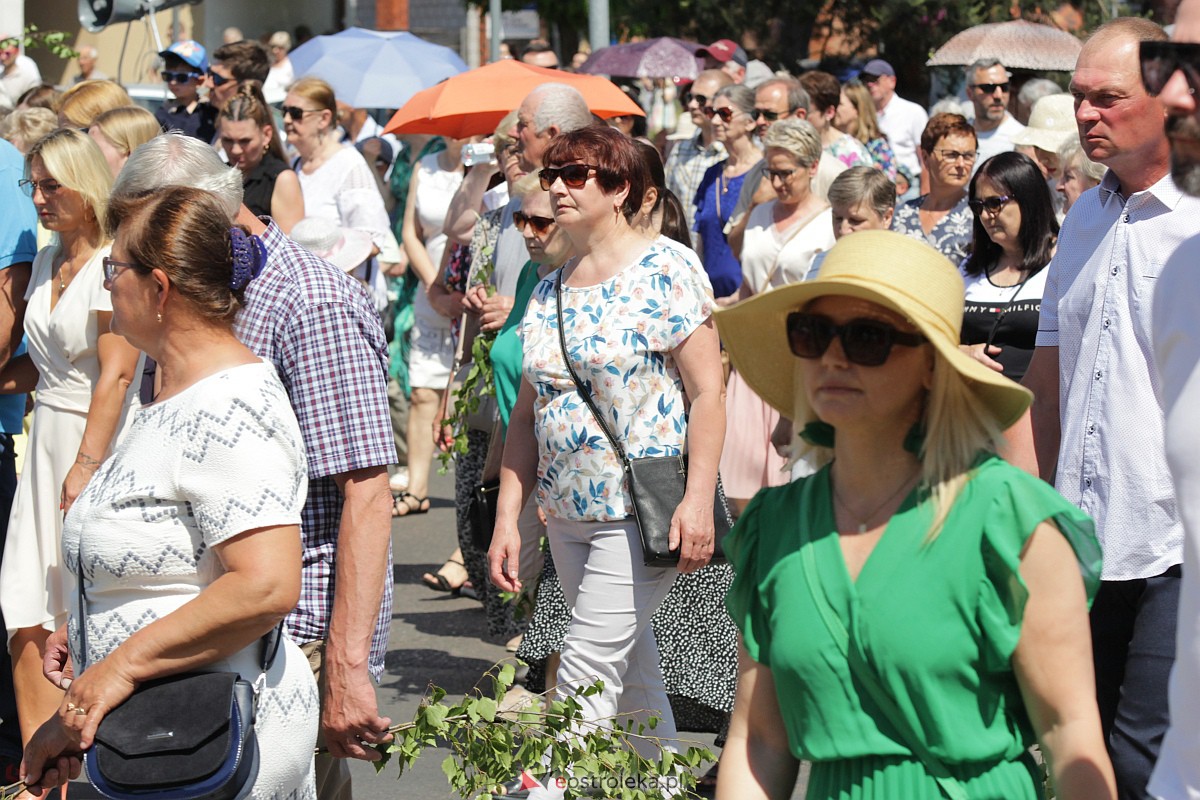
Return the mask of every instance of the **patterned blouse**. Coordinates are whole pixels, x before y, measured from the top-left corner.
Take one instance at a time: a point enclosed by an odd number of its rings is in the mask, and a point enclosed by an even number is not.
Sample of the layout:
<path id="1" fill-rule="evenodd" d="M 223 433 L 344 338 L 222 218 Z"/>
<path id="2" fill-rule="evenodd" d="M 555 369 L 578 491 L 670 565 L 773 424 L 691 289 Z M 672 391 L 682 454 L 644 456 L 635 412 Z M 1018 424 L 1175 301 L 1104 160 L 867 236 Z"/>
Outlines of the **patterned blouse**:
<path id="1" fill-rule="evenodd" d="M 679 454 L 685 445 L 687 421 L 683 383 L 671 353 L 712 315 L 712 289 L 694 252 L 662 237 L 647 248 L 637 261 L 609 280 L 590 287 L 563 286 L 563 313 L 567 345 L 577 375 L 589 386 L 596 403 L 630 458 Z M 537 285 L 521 326 L 524 349 L 523 376 L 535 389 L 535 431 L 538 443 L 538 502 L 548 516 L 587 521 L 623 520 L 632 514 L 619 459 L 575 387 L 563 361 L 557 325 L 556 271 Z"/>
<path id="2" fill-rule="evenodd" d="M 883 172 L 888 178 L 894 182 L 897 176 L 897 165 L 894 153 L 886 138 L 882 137 L 867 141 L 866 146 L 875 166 Z"/>
<path id="3" fill-rule="evenodd" d="M 929 195 L 923 195 L 896 208 L 892 224 L 892 230 L 903 233 L 923 241 L 932 246 L 944 255 L 957 267 L 961 264 L 968 254 L 972 239 L 973 217 L 968 205 L 968 196 L 965 191 L 960 201 L 940 220 L 934 226 L 928 236 L 922 228 L 919 211 Z"/>

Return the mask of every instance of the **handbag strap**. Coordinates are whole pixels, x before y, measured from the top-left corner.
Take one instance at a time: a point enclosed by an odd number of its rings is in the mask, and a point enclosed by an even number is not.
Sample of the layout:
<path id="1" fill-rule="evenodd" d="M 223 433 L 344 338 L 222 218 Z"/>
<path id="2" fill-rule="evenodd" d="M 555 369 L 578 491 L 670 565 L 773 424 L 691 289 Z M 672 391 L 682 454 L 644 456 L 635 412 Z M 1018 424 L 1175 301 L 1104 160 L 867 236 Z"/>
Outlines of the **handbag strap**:
<path id="1" fill-rule="evenodd" d="M 801 562 L 807 585 L 818 612 L 841 654 L 845 657 L 852 673 L 864 686 L 875 703 L 936 781 L 949 800 L 968 800 L 966 792 L 942 761 L 927 748 L 912 728 L 857 647 L 851 647 L 850 637 L 846 627 L 830 603 L 821 585 L 815 559 L 815 544 L 809 541 L 801 549 Z"/>
<path id="2" fill-rule="evenodd" d="M 771 288 L 771 282 L 781 267 L 783 252 L 787 245 L 821 214 L 830 207 L 827 203 L 822 202 L 816 210 L 792 226 L 789 233 L 780 245 L 779 251 L 775 255 L 774 261 L 762 284 L 760 292 L 765 292 Z"/>
<path id="3" fill-rule="evenodd" d="M 574 369 L 567 348 L 562 307 L 562 283 L 565 266 L 558 269 L 556 277 L 556 309 L 560 346 L 566 368 L 579 394 L 590 410 L 622 463 L 625 470 L 629 471 L 629 462 L 624 449 L 606 423 L 590 392 L 585 387 Z"/>
<path id="4" fill-rule="evenodd" d="M 88 658 L 87 635 L 87 622 L 85 588 L 85 579 L 82 562 L 82 545 L 77 556 L 76 578 L 79 613 L 78 624 L 81 648 L 80 654 L 86 663 Z M 282 621 L 261 637 L 262 648 L 260 658 L 260 676 L 265 676 L 273 664 L 277 654 L 282 639 L 283 623 Z M 257 697 L 257 683 L 255 693 Z"/>

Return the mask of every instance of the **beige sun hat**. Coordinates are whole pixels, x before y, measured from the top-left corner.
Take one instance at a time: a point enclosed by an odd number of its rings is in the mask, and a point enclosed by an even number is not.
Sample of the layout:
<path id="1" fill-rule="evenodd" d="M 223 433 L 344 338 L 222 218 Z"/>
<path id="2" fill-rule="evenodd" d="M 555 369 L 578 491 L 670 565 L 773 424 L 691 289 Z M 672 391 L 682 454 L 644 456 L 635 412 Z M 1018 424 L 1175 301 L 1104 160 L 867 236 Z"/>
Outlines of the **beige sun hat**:
<path id="1" fill-rule="evenodd" d="M 871 230 L 843 236 L 827 253 L 817 277 L 810 281 L 782 286 L 715 313 L 717 327 L 734 367 L 758 395 L 788 418 L 795 412 L 793 359 L 786 332 L 786 316 L 819 297 L 833 295 L 853 297 L 876 303 L 905 316 L 929 341 L 937 351 L 963 378 L 1004 429 L 1017 421 L 1032 402 L 1032 392 L 961 352 L 959 345 L 964 305 L 964 284 L 958 270 L 942 254 L 917 239 L 896 232 Z"/>
<path id="2" fill-rule="evenodd" d="M 298 244 L 318 256 L 347 272 L 352 272 L 372 255 L 373 244 L 369 234 L 362 230 L 340 227 L 332 221 L 324 217 L 308 216 L 296 223 L 289 237 Z"/>
<path id="3" fill-rule="evenodd" d="M 1074 97 L 1069 94 L 1055 94 L 1040 98 L 1033 105 L 1028 124 L 1025 129 L 1013 137 L 1013 144 L 1020 146 L 1034 146 L 1046 151 L 1055 152 L 1070 138 L 1079 134 L 1074 114 Z"/>

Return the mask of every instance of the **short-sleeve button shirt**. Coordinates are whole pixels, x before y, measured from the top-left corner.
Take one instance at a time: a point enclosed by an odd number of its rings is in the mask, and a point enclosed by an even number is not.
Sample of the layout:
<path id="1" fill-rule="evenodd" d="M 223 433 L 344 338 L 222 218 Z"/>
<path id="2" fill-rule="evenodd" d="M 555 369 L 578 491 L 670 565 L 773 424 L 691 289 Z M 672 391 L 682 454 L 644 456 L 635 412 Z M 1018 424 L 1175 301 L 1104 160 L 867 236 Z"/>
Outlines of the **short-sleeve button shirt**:
<path id="1" fill-rule="evenodd" d="M 299 421 L 308 460 L 309 494 L 302 513 L 303 561 L 301 601 L 285 622 L 288 633 L 298 644 L 325 639 L 333 603 L 336 548 L 344 498 L 332 476 L 397 461 L 386 392 L 387 352 L 381 321 L 363 287 L 345 273 L 295 244 L 271 221 L 262 237 L 269 257 L 262 274 L 247 286 L 245 306 L 236 320 L 235 334 L 258 356 L 274 364 Z M 392 582 L 390 566 L 378 578 L 385 586 L 371 648 L 370 670 L 377 679 L 381 675 L 391 615 Z"/>
<path id="2" fill-rule="evenodd" d="M 1151 331 L 1153 294 L 1164 264 L 1181 243 L 1200 232 L 1200 199 L 1185 196 L 1168 175 L 1147 189 L 1123 198 L 1117 177 L 1110 171 L 1098 187 L 1083 194 L 1067 215 L 1049 271 L 1040 316 L 1036 345 L 1058 347 L 1061 438 L 1055 488 L 1095 519 L 1104 554 L 1104 580 L 1127 580 L 1153 576 L 1182 561 L 1182 528 L 1165 455 L 1163 411 L 1158 398 L 1159 378 L 1154 366 Z"/>

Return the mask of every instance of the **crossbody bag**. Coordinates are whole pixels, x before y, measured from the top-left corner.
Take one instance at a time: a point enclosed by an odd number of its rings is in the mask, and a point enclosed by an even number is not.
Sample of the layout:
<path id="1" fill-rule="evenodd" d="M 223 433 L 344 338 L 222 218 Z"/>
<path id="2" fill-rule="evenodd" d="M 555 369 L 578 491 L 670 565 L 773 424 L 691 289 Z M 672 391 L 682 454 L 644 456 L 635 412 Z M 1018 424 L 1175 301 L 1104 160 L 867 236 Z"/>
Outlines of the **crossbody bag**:
<path id="1" fill-rule="evenodd" d="M 683 500 L 687 481 L 687 454 L 630 459 L 602 415 L 590 393 L 576 373 L 567 349 L 562 308 L 562 268 L 556 275 L 557 320 L 560 345 L 566 368 L 579 394 L 590 410 L 622 464 L 630 494 L 643 549 L 643 564 L 654 567 L 671 567 L 678 564 L 680 556 L 679 549 L 670 549 L 669 533 L 675 510 Z M 723 539 L 732 527 L 732 520 L 719 475 L 714 500 L 714 524 L 715 538 L 712 562 L 724 561 Z"/>

